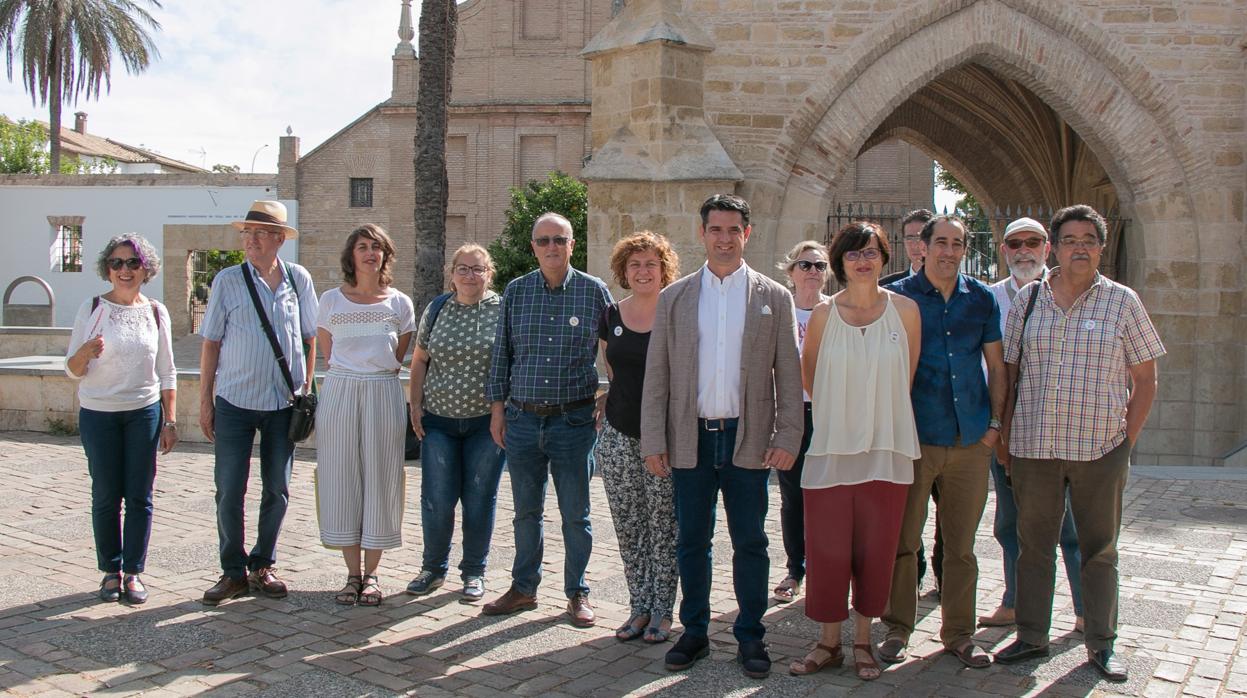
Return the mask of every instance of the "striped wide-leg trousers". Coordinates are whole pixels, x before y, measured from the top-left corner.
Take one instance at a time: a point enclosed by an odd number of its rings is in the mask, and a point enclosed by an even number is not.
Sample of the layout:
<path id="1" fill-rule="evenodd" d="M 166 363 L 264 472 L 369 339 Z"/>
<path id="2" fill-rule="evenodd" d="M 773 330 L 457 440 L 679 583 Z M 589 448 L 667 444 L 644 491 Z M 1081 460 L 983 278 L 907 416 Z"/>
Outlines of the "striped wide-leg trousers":
<path id="1" fill-rule="evenodd" d="M 405 487 L 404 452 L 406 405 L 400 382 L 396 374 L 363 374 L 331 368 L 324 382 L 316 417 L 316 435 L 318 454 L 316 477 L 317 510 L 322 543 L 332 548 L 358 545 L 371 551 L 400 547 Z"/>

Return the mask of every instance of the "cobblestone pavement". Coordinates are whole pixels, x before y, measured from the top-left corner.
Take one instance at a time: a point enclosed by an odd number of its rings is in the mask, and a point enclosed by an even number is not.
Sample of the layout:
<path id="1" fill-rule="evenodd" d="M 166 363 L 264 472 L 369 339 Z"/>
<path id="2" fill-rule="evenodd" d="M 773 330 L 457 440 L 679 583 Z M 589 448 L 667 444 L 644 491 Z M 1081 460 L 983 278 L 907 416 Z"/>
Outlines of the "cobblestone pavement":
<path id="1" fill-rule="evenodd" d="M 1063 583 L 1058 582 L 1052 658 L 1019 666 L 970 671 L 939 651 L 937 601 L 928 589 L 922 599 L 913 657 L 868 685 L 855 680 L 848 666 L 805 678 L 790 677 L 784 668 L 811 645 L 817 627 L 803 616 L 803 602 L 770 609 L 765 620 L 776 671 L 763 682 L 745 678 L 733 660 L 730 554 L 723 525 L 716 540 L 711 657 L 685 673 L 671 674 L 660 663 L 667 646 L 616 642 L 610 632 L 627 616 L 625 583 L 601 482 L 593 481 L 595 549 L 588 575 L 600 620 L 596 629 L 574 629 L 565 620 L 561 587 L 562 550 L 552 492 L 547 508 L 545 579 L 538 610 L 506 618 L 482 618 L 477 607 L 460 603 L 453 587 L 419 599 L 400 593 L 419 568 L 418 468 L 409 468 L 404 546 L 383 559 L 380 578 L 388 597 L 378 609 L 338 607 L 331 598 L 345 578 L 339 554 L 319 546 L 315 519 L 311 451 L 298 454 L 278 566 L 293 590 L 284 601 L 247 597 L 210 610 L 198 601 L 217 576 L 211 454 L 202 446 L 188 445 L 160 460 L 147 580 L 152 599 L 143 607 L 99 603 L 89 510 L 89 483 L 78 439 L 27 433 L 0 433 L 0 574 L 0 691 L 16 695 L 181 695 L 194 694 L 283 696 L 416 695 L 796 695 L 824 694 L 987 696 L 1044 693 L 1059 695 L 1119 694 L 1152 696 L 1247 694 L 1247 653 L 1240 638 L 1247 607 L 1247 483 L 1237 471 L 1179 470 L 1177 475 L 1141 468 L 1129 485 L 1121 548 L 1120 652 L 1131 662 L 1131 681 L 1121 685 L 1103 683 L 1087 665 Z M 513 554 L 509 483 L 503 478 L 488 597 L 505 590 Z M 990 536 L 991 501 L 976 546 L 980 561 L 979 613 L 990 612 L 1002 591 L 998 548 Z M 771 489 L 772 584 L 781 577 L 777 490 Z M 1009 629 L 984 629 L 976 636 L 983 646 L 999 647 L 1011 638 Z"/>

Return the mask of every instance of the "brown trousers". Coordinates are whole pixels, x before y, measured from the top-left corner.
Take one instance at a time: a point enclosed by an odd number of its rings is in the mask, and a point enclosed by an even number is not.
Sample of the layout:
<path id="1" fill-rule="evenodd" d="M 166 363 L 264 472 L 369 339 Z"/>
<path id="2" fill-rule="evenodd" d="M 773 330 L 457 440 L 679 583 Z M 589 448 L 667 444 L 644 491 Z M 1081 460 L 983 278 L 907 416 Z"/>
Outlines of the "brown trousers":
<path id="1" fill-rule="evenodd" d="M 1118 596 L 1118 543 L 1124 490 L 1128 477 L 1131 446 L 1124 442 L 1095 461 L 1013 458 L 1011 476 L 1018 513 L 1018 535 L 1020 550 L 1017 566 L 1017 596 L 1015 604 L 1019 639 L 1030 644 L 1047 645 L 1054 592 L 1055 553 L 1064 514 L 1066 487 L 1069 491 L 1070 509 L 1077 524 L 1077 535 L 1082 562 L 1081 575 L 1085 629 L 1084 644 L 1090 651 L 1111 648 L 1117 636 Z"/>
<path id="2" fill-rule="evenodd" d="M 945 447 L 921 444 L 921 458 L 914 462 L 914 483 L 909 489 L 892 577 L 889 608 L 882 618 L 887 628 L 887 637 L 901 639 L 907 643 L 915 627 L 917 607 L 917 554 L 927 517 L 927 507 L 933 483 L 938 483 L 940 498 L 937 504 L 944 554 L 940 605 L 942 614 L 941 639 L 946 648 L 954 648 L 971 639 L 975 630 L 978 567 L 974 549 L 976 533 L 986 504 L 990 453 L 986 446 L 976 443 L 965 447 Z"/>

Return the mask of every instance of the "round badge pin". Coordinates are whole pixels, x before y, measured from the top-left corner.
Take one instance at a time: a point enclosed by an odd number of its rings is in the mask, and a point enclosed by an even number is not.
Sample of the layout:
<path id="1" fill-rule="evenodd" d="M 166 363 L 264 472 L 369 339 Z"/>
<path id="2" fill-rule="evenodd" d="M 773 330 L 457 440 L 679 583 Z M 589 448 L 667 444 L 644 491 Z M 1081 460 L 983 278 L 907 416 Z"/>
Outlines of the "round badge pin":
<path id="1" fill-rule="evenodd" d="M 580 321 L 578 317 L 574 316 L 569 318 L 569 326 L 575 327 L 579 325 Z"/>
<path id="2" fill-rule="evenodd" d="M 614 335 L 617 337 L 622 336 L 623 331 L 622 326 L 616 326 L 614 329 Z"/>
<path id="3" fill-rule="evenodd" d="M 1095 329 L 1095 321 L 1091 320 L 1086 320 L 1083 325 L 1085 330 L 1089 331 Z"/>

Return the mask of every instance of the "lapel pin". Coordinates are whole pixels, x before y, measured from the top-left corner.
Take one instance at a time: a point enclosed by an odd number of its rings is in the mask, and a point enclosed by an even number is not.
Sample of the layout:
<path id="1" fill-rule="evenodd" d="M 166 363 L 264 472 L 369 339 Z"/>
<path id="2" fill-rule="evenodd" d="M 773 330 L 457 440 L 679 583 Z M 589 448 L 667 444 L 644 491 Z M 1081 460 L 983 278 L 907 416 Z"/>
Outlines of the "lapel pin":
<path id="1" fill-rule="evenodd" d="M 761 314 L 764 315 L 771 315 L 772 313 L 771 309 L 769 305 L 765 305 L 762 307 Z"/>

